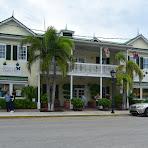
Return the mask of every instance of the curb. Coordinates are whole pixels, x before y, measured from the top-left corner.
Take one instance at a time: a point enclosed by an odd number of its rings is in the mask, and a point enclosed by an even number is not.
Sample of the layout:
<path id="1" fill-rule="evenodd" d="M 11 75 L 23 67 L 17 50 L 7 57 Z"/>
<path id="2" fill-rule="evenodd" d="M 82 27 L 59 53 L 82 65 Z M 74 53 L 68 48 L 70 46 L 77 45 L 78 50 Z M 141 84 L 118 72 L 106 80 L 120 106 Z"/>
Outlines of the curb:
<path id="1" fill-rule="evenodd" d="M 109 114 L 105 115 L 101 114 L 103 115 L 57 115 L 43 116 L 45 115 L 41 116 L 32 116 L 34 115 L 30 116 L 26 115 L 28 116 L 23 115 L 25 116 L 18 116 L 20 115 L 17 116 L 13 115 L 15 116 L 10 116 L 12 115 L 8 116 L 0 116 L 0 119 L 8 119 L 23 118 L 55 118 L 68 117 L 66 118 L 71 117 L 117 117 L 121 116 L 121 117 L 125 116 L 129 116 L 131 114 Z"/>

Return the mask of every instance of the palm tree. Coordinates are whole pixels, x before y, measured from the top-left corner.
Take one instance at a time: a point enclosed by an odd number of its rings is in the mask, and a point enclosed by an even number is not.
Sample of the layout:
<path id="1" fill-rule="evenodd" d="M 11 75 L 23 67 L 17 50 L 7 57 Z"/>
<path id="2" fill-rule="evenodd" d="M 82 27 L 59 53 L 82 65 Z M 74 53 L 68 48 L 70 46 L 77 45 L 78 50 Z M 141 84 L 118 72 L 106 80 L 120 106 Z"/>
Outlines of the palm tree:
<path id="1" fill-rule="evenodd" d="M 123 87 L 123 95 L 122 108 L 124 109 L 128 108 L 126 106 L 127 96 L 127 92 L 128 90 L 132 90 L 133 84 L 134 75 L 138 75 L 140 83 L 143 78 L 143 73 L 139 67 L 135 62 L 128 60 L 130 61 L 127 61 L 123 53 L 122 52 L 118 52 L 115 57 L 116 60 L 120 61 L 121 64 L 116 68 L 116 72 L 117 84 Z"/>
<path id="2" fill-rule="evenodd" d="M 49 27 L 43 36 L 39 37 L 33 36 L 26 37 L 22 42 L 22 44 L 30 43 L 29 52 L 29 57 L 28 64 L 28 68 L 30 71 L 31 73 L 31 68 L 32 64 L 36 62 L 38 59 L 40 62 L 40 67 L 42 72 L 45 72 L 46 76 L 47 93 L 48 99 L 48 110 L 53 111 L 54 109 L 55 92 L 56 88 L 56 76 L 57 66 L 58 66 L 62 74 L 62 76 L 65 76 L 68 70 L 68 62 L 71 62 L 73 58 L 72 59 L 72 55 L 73 41 L 65 37 L 63 37 L 59 35 L 54 27 Z M 50 71 L 52 71 L 53 78 L 51 83 Z M 51 94 L 50 92 L 50 86 L 51 88 L 52 92 Z"/>

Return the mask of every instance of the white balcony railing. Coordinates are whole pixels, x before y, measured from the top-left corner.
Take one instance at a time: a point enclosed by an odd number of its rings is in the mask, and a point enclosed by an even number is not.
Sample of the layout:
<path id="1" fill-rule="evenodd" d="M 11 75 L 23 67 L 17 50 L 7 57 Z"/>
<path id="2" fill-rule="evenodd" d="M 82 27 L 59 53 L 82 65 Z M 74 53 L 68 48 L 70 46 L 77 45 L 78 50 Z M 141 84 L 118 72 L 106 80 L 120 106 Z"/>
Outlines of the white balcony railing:
<path id="1" fill-rule="evenodd" d="M 116 68 L 118 66 L 116 65 L 108 65 L 102 64 L 102 74 L 101 71 L 101 65 L 99 64 L 83 63 L 74 63 L 74 64 L 73 68 L 69 67 L 69 75 L 73 75 L 84 76 L 92 76 L 96 77 L 98 76 L 107 77 L 111 77 L 110 75 L 110 71 Z"/>

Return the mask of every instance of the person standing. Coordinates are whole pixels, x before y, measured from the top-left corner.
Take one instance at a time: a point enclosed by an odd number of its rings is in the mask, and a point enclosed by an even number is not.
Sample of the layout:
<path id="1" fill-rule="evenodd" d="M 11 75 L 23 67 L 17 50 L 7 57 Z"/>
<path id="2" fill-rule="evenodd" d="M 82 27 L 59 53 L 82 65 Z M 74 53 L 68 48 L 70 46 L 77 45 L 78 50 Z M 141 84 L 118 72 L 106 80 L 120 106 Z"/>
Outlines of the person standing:
<path id="1" fill-rule="evenodd" d="M 83 94 L 81 97 L 82 101 L 83 99 L 84 104 L 84 108 L 86 108 L 87 104 L 87 100 L 85 96 Z"/>
<path id="2" fill-rule="evenodd" d="M 6 106 L 7 112 L 10 112 L 11 110 L 11 97 L 9 91 L 7 91 L 5 95 Z"/>

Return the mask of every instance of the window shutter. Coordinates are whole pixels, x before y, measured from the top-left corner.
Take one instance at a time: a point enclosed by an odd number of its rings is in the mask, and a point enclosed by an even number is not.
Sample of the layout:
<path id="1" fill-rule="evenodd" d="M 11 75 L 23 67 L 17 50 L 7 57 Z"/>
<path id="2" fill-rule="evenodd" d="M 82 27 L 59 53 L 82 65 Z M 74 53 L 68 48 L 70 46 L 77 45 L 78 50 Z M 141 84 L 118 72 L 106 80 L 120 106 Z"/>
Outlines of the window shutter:
<path id="1" fill-rule="evenodd" d="M 27 46 L 27 61 L 28 61 L 30 56 L 29 53 L 29 46 Z"/>
<path id="2" fill-rule="evenodd" d="M 106 64 L 110 64 L 110 58 L 107 58 L 106 60 Z"/>
<path id="3" fill-rule="evenodd" d="M 47 93 L 47 88 L 46 84 L 43 84 L 42 87 L 42 92 L 43 94 Z"/>
<path id="4" fill-rule="evenodd" d="M 130 60 L 130 56 L 128 56 L 128 62 Z"/>
<path id="5" fill-rule="evenodd" d="M 137 65 L 139 65 L 139 56 L 136 60 Z"/>
<path id="6" fill-rule="evenodd" d="M 140 68 L 143 69 L 143 57 L 140 57 Z"/>
<path id="7" fill-rule="evenodd" d="M 106 88 L 106 94 L 110 94 L 110 87 L 108 85 Z"/>
<path id="8" fill-rule="evenodd" d="M 96 57 L 96 64 L 99 64 L 100 62 L 100 57 Z"/>
<path id="9" fill-rule="evenodd" d="M 6 60 L 11 60 L 11 45 L 6 45 Z"/>
<path id="10" fill-rule="evenodd" d="M 17 46 L 13 46 L 13 60 L 17 60 Z"/>

